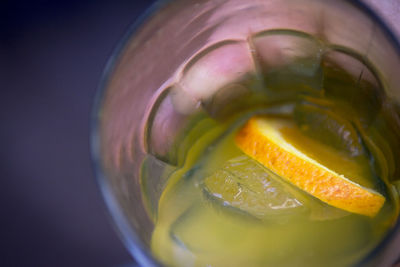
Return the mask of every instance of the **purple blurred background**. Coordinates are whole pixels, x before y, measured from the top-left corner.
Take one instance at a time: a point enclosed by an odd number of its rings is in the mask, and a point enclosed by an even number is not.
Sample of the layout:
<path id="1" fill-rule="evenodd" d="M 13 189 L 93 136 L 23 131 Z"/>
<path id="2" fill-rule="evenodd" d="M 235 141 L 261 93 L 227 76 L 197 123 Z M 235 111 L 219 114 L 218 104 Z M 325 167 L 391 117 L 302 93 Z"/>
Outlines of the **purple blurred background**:
<path id="1" fill-rule="evenodd" d="M 111 221 L 97 187 L 90 161 L 89 144 L 89 116 L 96 89 L 106 62 L 117 44 L 132 23 L 153 1 L 148 0 L 120 1 L 61 0 L 57 1 L 33 0 L 14 1 L 2 0 L 0 6 L 0 106 L 1 136 L 0 228 L 0 266 L 119 266 L 133 262 L 113 230 Z"/>

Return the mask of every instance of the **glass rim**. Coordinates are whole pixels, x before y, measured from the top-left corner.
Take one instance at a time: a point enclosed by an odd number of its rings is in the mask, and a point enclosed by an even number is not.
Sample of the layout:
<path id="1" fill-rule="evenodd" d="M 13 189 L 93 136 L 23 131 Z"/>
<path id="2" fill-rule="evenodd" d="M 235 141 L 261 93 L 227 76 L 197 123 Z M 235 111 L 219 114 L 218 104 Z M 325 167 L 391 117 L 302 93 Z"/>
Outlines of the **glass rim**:
<path id="1" fill-rule="evenodd" d="M 102 170 L 102 166 L 100 154 L 100 142 L 99 131 L 100 118 L 98 113 L 102 106 L 104 95 L 110 80 L 119 60 L 123 54 L 127 46 L 141 26 L 153 16 L 159 9 L 176 0 L 155 0 L 144 12 L 137 17 L 117 44 L 106 63 L 99 82 L 96 91 L 92 105 L 90 117 L 90 129 L 89 136 L 92 167 L 99 190 L 106 205 L 110 220 L 120 239 L 130 254 L 140 266 L 163 266 L 149 251 L 143 244 L 135 231 L 131 227 L 119 205 L 109 184 L 108 179 Z M 355 8 L 359 10 L 373 21 L 382 31 L 384 35 L 395 49 L 400 55 L 400 41 L 398 38 L 381 16 L 368 5 L 361 0 L 340 0 L 351 5 Z M 396 222 L 374 249 L 356 263 L 355 266 L 363 266 L 379 254 L 386 245 L 394 238 L 394 234 L 400 230 L 400 217 L 398 217 Z M 399 256 L 394 263 L 400 260 L 400 254 Z"/>

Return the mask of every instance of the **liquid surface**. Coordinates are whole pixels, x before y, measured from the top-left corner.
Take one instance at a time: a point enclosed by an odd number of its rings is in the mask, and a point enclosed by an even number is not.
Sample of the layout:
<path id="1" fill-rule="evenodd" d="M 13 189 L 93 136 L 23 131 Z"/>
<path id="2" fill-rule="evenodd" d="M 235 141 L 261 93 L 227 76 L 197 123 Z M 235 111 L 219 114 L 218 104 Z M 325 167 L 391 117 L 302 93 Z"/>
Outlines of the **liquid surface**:
<path id="1" fill-rule="evenodd" d="M 400 134 L 397 113 L 394 106 L 384 95 L 378 80 L 369 66 L 358 60 L 360 56 L 345 52 L 330 51 L 322 53 L 317 49 L 300 60 L 289 59 L 290 64 L 273 68 L 267 59 L 260 59 L 257 75 L 247 77 L 221 89 L 211 99 L 201 100 L 202 113 L 192 119 L 166 154 L 158 152 L 149 156 L 142 171 L 142 185 L 149 213 L 156 224 L 150 245 L 154 256 L 167 266 L 351 266 L 359 262 L 380 243 L 395 221 L 398 213 L 398 194 L 393 184 L 398 180 L 400 169 L 396 162 L 400 155 Z M 240 127 L 251 117 L 260 114 L 282 117 L 290 121 L 291 126 L 282 128 L 280 132 L 284 139 L 310 158 L 366 188 L 380 193 L 386 199 L 377 216 L 370 217 L 349 212 L 329 205 L 294 186 L 243 153 L 235 144 L 234 137 Z M 281 36 L 259 35 L 253 40 L 255 44 L 276 39 L 292 44 L 304 44 L 308 46 L 316 41 L 301 34 L 283 32 Z M 359 76 L 345 68 L 351 64 L 362 70 Z M 184 97 L 172 102 L 180 108 L 179 101 L 186 102 Z M 152 185 L 152 180 L 164 182 Z M 149 166 L 160 166 L 157 171 Z M 155 174 L 163 179 L 153 179 Z M 153 152 L 151 141 L 148 145 Z"/>
<path id="2" fill-rule="evenodd" d="M 159 210 L 156 228 L 153 235 L 152 246 L 155 255 L 168 265 L 188 266 L 345 266 L 355 262 L 378 243 L 388 226 L 386 225 L 392 216 L 392 209 L 388 203 L 378 216 L 374 218 L 353 214 L 332 207 L 298 190 L 261 166 L 256 162 L 243 154 L 234 144 L 232 133 L 218 141 L 198 162 L 192 169 L 183 176 L 177 173 L 171 177 L 171 184 L 165 189 L 159 204 Z M 351 170 L 351 164 L 339 168 Z"/>

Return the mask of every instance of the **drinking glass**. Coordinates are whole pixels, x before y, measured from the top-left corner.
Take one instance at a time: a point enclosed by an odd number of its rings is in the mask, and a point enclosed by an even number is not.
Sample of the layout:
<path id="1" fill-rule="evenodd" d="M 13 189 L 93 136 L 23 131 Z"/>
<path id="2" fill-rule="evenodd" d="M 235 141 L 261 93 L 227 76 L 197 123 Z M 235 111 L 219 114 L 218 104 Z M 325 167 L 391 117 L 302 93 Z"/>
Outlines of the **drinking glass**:
<path id="1" fill-rule="evenodd" d="M 270 69 L 288 64 L 298 59 L 305 59 L 304 68 L 297 70 L 301 77 L 313 76 L 322 59 L 341 66 L 358 79 L 380 84 L 385 93 L 395 104 L 400 102 L 400 44 L 390 30 L 375 13 L 359 1 L 331 0 L 175 0 L 157 2 L 135 23 L 112 56 L 105 70 L 95 102 L 92 121 L 92 154 L 99 184 L 106 203 L 124 243 L 137 262 L 144 266 L 157 266 L 161 264 L 151 255 L 150 242 L 159 198 L 166 183 L 165 173 L 171 172 L 180 166 L 184 152 L 179 144 L 189 128 L 193 118 L 204 114 L 218 121 L 225 121 L 233 111 L 229 104 L 246 94 L 249 89 L 241 82 L 250 76 L 259 77 L 260 73 Z M 397 222 L 375 249 L 358 263 L 363 266 L 389 266 L 398 258 L 400 247 L 399 221 Z M 278 92 L 270 97 L 277 101 L 284 96 L 285 92 Z"/>

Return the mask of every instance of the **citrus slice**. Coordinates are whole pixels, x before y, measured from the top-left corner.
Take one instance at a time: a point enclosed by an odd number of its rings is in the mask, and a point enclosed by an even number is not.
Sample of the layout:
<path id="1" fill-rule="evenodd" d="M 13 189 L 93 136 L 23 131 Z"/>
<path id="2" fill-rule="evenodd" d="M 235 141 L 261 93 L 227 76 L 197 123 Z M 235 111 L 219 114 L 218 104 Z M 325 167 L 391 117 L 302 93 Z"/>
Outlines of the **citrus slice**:
<path id="1" fill-rule="evenodd" d="M 376 215 L 385 201 L 385 198 L 379 193 L 371 189 L 366 188 L 350 180 L 343 175 L 324 166 L 298 149 L 290 143 L 285 140 L 280 130 L 286 127 L 293 127 L 292 123 L 286 119 L 281 119 L 261 116 L 251 118 L 238 133 L 235 138 L 236 144 L 244 153 L 253 158 L 278 175 L 311 195 L 332 206 L 354 213 L 372 217 Z"/>

